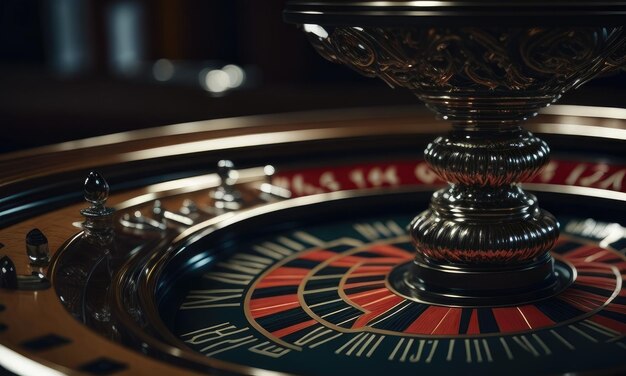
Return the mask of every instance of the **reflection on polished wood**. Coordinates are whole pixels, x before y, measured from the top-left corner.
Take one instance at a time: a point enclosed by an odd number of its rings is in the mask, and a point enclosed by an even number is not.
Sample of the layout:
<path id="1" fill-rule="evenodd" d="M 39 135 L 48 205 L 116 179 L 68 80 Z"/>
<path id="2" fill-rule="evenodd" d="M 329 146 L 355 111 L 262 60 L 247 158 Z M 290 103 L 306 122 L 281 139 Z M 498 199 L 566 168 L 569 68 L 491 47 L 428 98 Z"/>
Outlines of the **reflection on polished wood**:
<path id="1" fill-rule="evenodd" d="M 323 123 L 322 130 L 331 127 L 337 129 L 344 127 L 348 129 L 362 128 L 364 133 L 379 130 L 379 134 L 402 133 L 441 133 L 445 123 L 433 119 L 430 113 L 420 106 L 379 109 L 356 109 L 345 111 L 333 111 L 220 119 L 180 124 L 150 129 L 120 133 L 0 155 L 0 188 L 28 179 L 69 171 L 84 170 L 112 164 L 121 163 L 167 155 L 167 151 L 160 148 L 176 145 L 181 154 L 212 150 L 200 149 L 205 146 L 216 146 L 223 149 L 232 147 L 232 143 L 242 141 L 241 137 L 253 132 L 268 134 L 267 144 L 275 137 L 278 142 L 309 140 L 315 137 L 324 139 L 335 135 L 328 133 L 303 133 L 298 137 L 290 136 L 290 140 L 282 139 L 280 135 L 287 135 L 291 131 L 313 129 Z M 553 129 L 555 125 L 578 125 L 572 134 L 585 135 L 603 133 L 601 127 L 608 127 L 626 131 L 626 109 L 577 106 L 562 106 L 556 105 L 543 110 L 544 114 L 530 121 L 527 126 L 530 131 L 539 133 Z M 207 144 L 197 144 L 201 141 L 218 140 Z"/>

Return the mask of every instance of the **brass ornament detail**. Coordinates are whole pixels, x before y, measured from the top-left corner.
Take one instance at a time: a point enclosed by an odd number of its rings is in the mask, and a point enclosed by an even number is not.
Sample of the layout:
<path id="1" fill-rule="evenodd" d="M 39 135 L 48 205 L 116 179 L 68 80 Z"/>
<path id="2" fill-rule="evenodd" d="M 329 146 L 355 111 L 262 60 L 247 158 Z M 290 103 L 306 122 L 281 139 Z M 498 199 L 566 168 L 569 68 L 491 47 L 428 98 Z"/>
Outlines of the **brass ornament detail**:
<path id="1" fill-rule="evenodd" d="M 443 180 L 455 184 L 486 186 L 502 186 L 530 179 L 536 175 L 549 161 L 550 150 L 547 144 L 542 140 L 525 131 L 517 130 L 513 132 L 503 132 L 499 135 L 490 134 L 486 135 L 481 132 L 472 132 L 454 131 L 445 136 L 438 137 L 428 145 L 425 151 L 425 159 L 436 174 Z"/>
<path id="2" fill-rule="evenodd" d="M 409 226 L 412 240 L 418 252 L 416 258 L 451 264 L 505 265 L 512 263 L 527 263 L 543 255 L 551 249 L 559 234 L 557 222 L 551 214 L 539 208 L 535 197 L 524 192 L 514 183 L 533 178 L 549 161 L 550 149 L 545 142 L 519 127 L 498 131 L 469 131 L 465 129 L 454 129 L 445 136 L 439 137 L 429 144 L 425 151 L 425 159 L 436 174 L 442 179 L 449 182 L 452 186 L 434 193 L 429 209 L 419 214 Z"/>
<path id="3" fill-rule="evenodd" d="M 479 120 L 484 124 L 490 123 L 497 126 L 526 119 L 535 115 L 539 109 L 559 99 L 562 93 L 587 81 L 600 74 L 624 65 L 624 41 L 626 34 L 622 27 L 575 27 L 549 28 L 533 27 L 489 28 L 471 27 L 459 28 L 410 26 L 400 27 L 353 27 L 341 26 L 323 34 L 308 33 L 309 39 L 318 52 L 328 60 L 345 65 L 366 76 L 380 78 L 392 87 L 408 88 L 441 118 L 456 123 L 474 123 Z"/>
<path id="4" fill-rule="evenodd" d="M 450 187 L 437 192 L 433 196 L 429 209 L 419 214 L 409 226 L 411 237 L 418 252 L 416 258 L 449 264 L 480 265 L 503 265 L 513 263 L 528 263 L 545 254 L 551 249 L 559 234 L 557 222 L 551 214 L 539 208 L 535 197 L 524 192 L 515 183 L 535 177 L 549 161 L 550 149 L 546 143 L 518 126 L 511 129 L 485 130 L 478 124 L 479 130 L 469 130 L 456 127 L 445 136 L 439 137 L 429 144 L 425 151 L 425 159 L 436 174 L 442 179 L 451 183 Z"/>
<path id="5" fill-rule="evenodd" d="M 408 88 L 418 94 L 435 93 L 440 94 L 443 89 L 449 94 L 492 93 L 518 93 L 528 97 L 531 92 L 557 95 L 577 84 L 582 71 L 600 72 L 603 61 L 611 56 L 624 34 L 622 27 L 523 28 L 495 29 L 470 27 L 466 28 L 376 27 L 367 28 L 355 27 L 337 27 L 325 38 L 308 32 L 310 41 L 319 53 L 328 60 L 346 65 L 367 76 L 381 78 L 391 86 Z M 612 56 L 612 61 L 620 61 L 619 57 Z"/>
<path id="6" fill-rule="evenodd" d="M 430 262 L 470 266 L 474 265 L 493 266 L 529 263 L 545 254 L 551 249 L 559 235 L 558 224 L 553 215 L 539 208 L 535 197 L 524 192 L 518 186 L 510 186 L 499 189 L 459 185 L 440 190 L 433 195 L 429 209 L 418 215 L 408 227 L 414 245 L 418 251 L 415 258 L 421 262 Z"/>
<path id="7" fill-rule="evenodd" d="M 453 130 L 429 144 L 425 152 L 426 160 L 437 175 L 452 185 L 434 194 L 430 208 L 416 217 L 409 228 L 417 252 L 416 263 L 434 263 L 440 266 L 461 264 L 463 268 L 487 267 L 501 265 L 529 265 L 545 257 L 558 236 L 558 224 L 552 215 L 540 209 L 535 198 L 519 188 L 516 182 L 534 177 L 549 161 L 549 148 L 542 140 L 521 129 L 520 122 L 536 114 L 539 109 L 557 100 L 563 92 L 622 64 L 626 33 L 622 27 L 431 27 L 415 25 L 380 27 L 341 26 L 317 29 L 308 25 L 305 29 L 311 42 L 318 52 L 328 60 L 345 65 L 368 77 L 379 77 L 392 87 L 403 87 L 410 90 L 441 118 L 452 122 Z"/>
<path id="8" fill-rule="evenodd" d="M 408 230 L 417 254 L 411 264 L 397 266 L 390 275 L 390 283 L 406 298 L 435 304 L 471 306 L 512 304 L 550 296 L 571 282 L 572 271 L 554 261 L 550 251 L 559 235 L 558 223 L 550 213 L 540 208 L 535 197 L 524 192 L 517 182 L 535 177 L 548 162 L 550 150 L 546 143 L 522 129 L 521 123 L 560 98 L 563 93 L 599 75 L 623 67 L 626 57 L 626 27 L 613 23 L 576 23 L 570 18 L 561 18 L 560 26 L 547 22 L 536 24 L 507 23 L 499 18 L 493 22 L 466 19 L 472 26 L 456 26 L 452 23 L 435 24 L 410 12 L 403 14 L 402 22 L 393 22 L 380 14 L 379 23 L 374 22 L 374 12 L 366 17 L 359 7 L 338 15 L 321 11 L 319 20 L 323 23 L 333 16 L 337 20 L 329 25 L 306 23 L 302 26 L 314 48 L 327 60 L 345 65 L 366 76 L 380 78 L 392 87 L 407 88 L 441 119 L 451 122 L 452 130 L 446 135 L 436 139 L 425 149 L 425 159 L 435 173 L 450 186 L 435 193 L 427 210 L 415 217 Z M 376 4 L 381 9 L 390 10 L 393 5 Z M 361 17 L 367 26 L 356 24 Z"/>

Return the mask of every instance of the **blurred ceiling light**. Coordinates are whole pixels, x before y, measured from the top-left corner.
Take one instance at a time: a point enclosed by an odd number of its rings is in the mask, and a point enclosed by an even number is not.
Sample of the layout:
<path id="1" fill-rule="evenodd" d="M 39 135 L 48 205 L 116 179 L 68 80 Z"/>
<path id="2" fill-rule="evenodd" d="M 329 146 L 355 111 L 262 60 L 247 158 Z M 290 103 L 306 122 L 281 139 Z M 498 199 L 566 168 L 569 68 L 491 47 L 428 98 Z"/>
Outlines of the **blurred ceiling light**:
<path id="1" fill-rule="evenodd" d="M 244 70 L 239 66 L 232 64 L 228 64 L 220 69 L 206 68 L 199 72 L 199 77 L 200 85 L 207 91 L 216 94 L 220 94 L 230 89 L 233 89 L 241 86 L 246 81 L 246 75 Z"/>
<path id="2" fill-rule="evenodd" d="M 144 34 L 145 5 L 141 2 L 126 0 L 109 2 L 105 12 L 107 29 L 109 62 L 113 70 L 118 73 L 127 74 L 134 74 L 140 67 L 145 55 L 146 48 Z"/>
<path id="3" fill-rule="evenodd" d="M 263 169 L 265 175 L 270 177 L 274 175 L 276 171 L 274 166 L 272 165 L 265 165 Z"/>
<path id="4" fill-rule="evenodd" d="M 201 72 L 200 76 L 202 85 L 207 91 L 214 93 L 222 93 L 230 88 L 230 79 L 228 74 L 222 70 L 218 69 L 210 70 L 206 69 Z"/>
<path id="5" fill-rule="evenodd" d="M 173 76 L 174 72 L 174 65 L 170 60 L 166 59 L 158 59 L 153 65 L 152 71 L 155 79 L 162 82 L 170 80 Z"/>
<path id="6" fill-rule="evenodd" d="M 242 68 L 236 65 L 232 64 L 228 64 L 221 69 L 228 75 L 229 79 L 229 88 L 236 88 L 242 85 L 245 79 L 245 73 Z"/>
<path id="7" fill-rule="evenodd" d="M 89 3 L 81 0 L 50 0 L 42 3 L 44 10 L 42 14 L 46 19 L 47 32 L 50 38 L 49 43 L 49 54 L 52 67 L 57 73 L 66 74 L 75 74 L 88 70 L 92 64 L 93 52 L 91 48 L 92 38 L 90 31 L 88 19 L 91 9 Z"/>

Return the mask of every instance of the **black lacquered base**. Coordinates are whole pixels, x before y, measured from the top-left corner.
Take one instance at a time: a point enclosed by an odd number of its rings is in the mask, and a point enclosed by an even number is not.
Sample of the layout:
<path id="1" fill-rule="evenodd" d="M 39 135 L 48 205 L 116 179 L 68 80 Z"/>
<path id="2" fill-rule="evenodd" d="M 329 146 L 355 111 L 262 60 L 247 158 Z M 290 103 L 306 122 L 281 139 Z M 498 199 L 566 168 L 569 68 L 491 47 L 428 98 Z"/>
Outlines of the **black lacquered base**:
<path id="1" fill-rule="evenodd" d="M 436 264 L 428 261 L 414 261 L 399 265 L 389 274 L 387 282 L 398 294 L 412 300 L 431 304 L 463 307 L 504 306 L 535 301 L 555 295 L 571 284 L 575 278 L 575 270 L 570 265 L 554 259 L 547 253 L 544 257 L 531 263 L 511 267 L 501 266 L 495 268 L 467 267 Z"/>

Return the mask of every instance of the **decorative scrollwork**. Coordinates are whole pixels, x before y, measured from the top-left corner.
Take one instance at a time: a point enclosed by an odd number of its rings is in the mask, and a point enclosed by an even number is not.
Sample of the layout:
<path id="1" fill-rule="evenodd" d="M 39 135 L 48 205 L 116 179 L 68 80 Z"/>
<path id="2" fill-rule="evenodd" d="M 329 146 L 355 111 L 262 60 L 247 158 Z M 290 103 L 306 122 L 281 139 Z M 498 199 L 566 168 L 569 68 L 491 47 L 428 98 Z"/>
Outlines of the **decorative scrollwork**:
<path id="1" fill-rule="evenodd" d="M 337 28 L 331 37 L 324 39 L 313 34 L 309 34 L 309 39 L 320 55 L 330 61 L 343 64 L 368 77 L 378 77 L 393 87 L 410 87 L 410 75 L 408 75 L 415 63 L 404 53 L 402 46 L 390 39 L 378 40 L 377 35 L 368 33 L 361 28 L 356 27 L 352 28 Z"/>
<path id="2" fill-rule="evenodd" d="M 610 46 L 625 38 L 626 34 L 621 27 L 607 28 L 599 27 L 545 28 L 483 28 L 473 27 L 461 28 L 417 27 L 337 27 L 325 38 L 311 33 L 308 38 L 321 55 L 332 61 L 346 65 L 367 76 L 378 76 L 393 86 L 405 87 L 414 91 L 418 96 L 423 93 L 444 93 L 492 95 L 496 92 L 509 94 L 522 91 L 526 96 L 531 92 L 544 94 L 551 93 L 558 94 L 576 84 L 582 72 L 599 74 L 602 69 L 601 62 L 612 53 Z M 624 56 L 611 56 L 612 61 L 621 61 Z"/>

